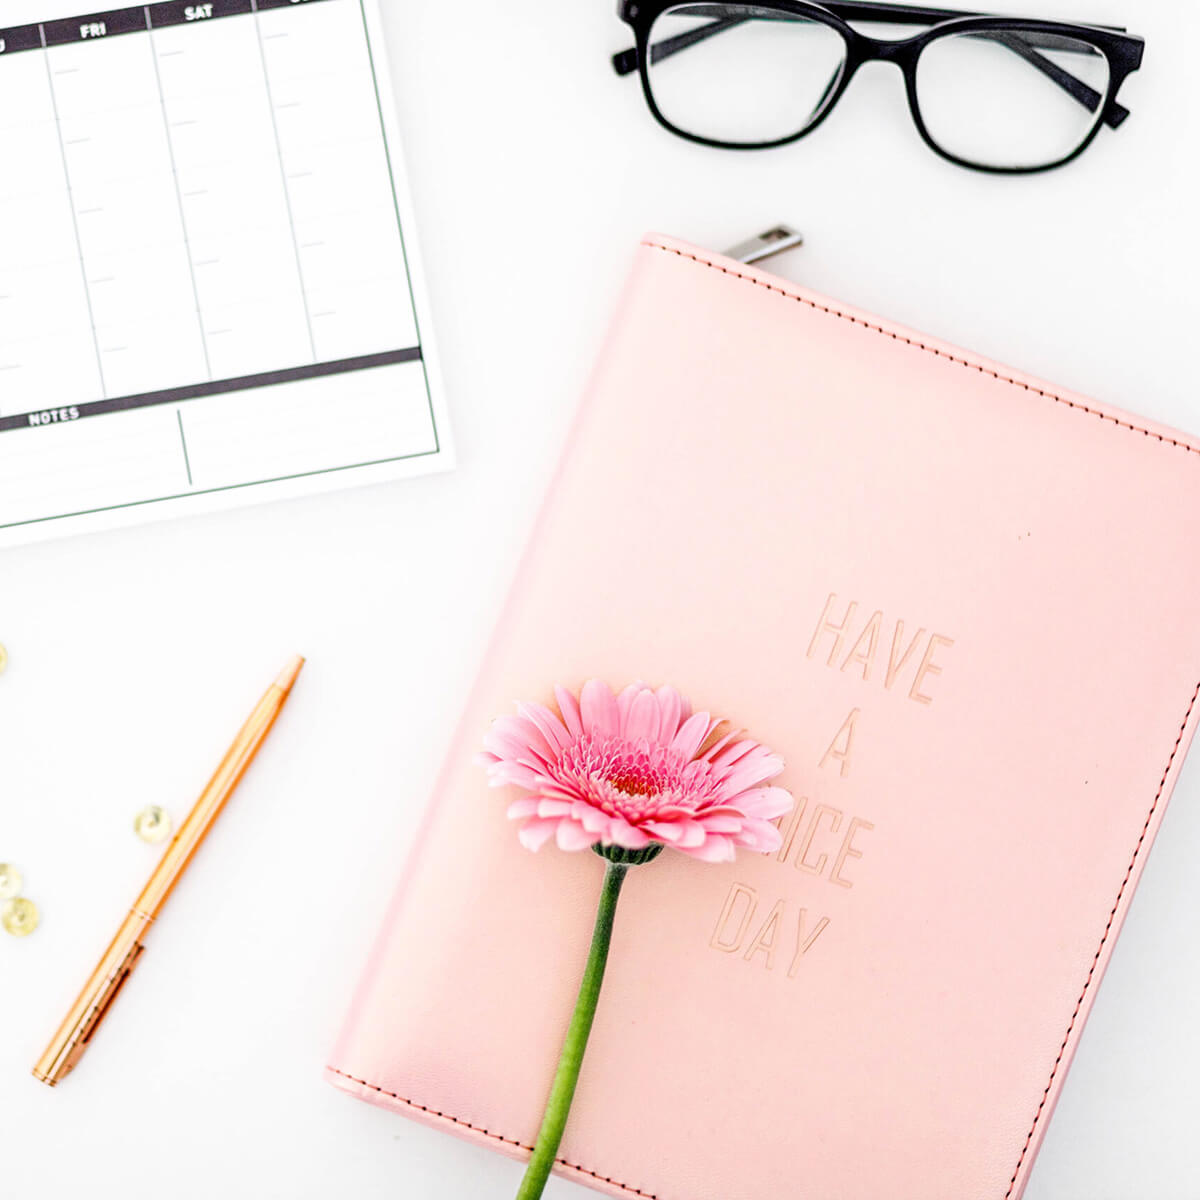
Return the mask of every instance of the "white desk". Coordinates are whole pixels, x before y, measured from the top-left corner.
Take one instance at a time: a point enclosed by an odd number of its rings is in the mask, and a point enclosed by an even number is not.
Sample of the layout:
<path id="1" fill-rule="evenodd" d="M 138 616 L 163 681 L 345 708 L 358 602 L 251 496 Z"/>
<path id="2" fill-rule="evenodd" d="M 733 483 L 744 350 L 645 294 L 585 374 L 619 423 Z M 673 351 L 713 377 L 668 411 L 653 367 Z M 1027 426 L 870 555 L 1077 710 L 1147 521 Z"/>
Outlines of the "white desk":
<path id="1" fill-rule="evenodd" d="M 11 550 L 0 553 L 0 635 L 13 659 L 0 684 L 0 857 L 21 864 L 44 926 L 24 942 L 0 937 L 0 1159 L 5 1193 L 35 1200 L 99 1197 L 509 1197 L 520 1174 L 515 1164 L 335 1094 L 319 1072 L 423 804 L 639 232 L 653 226 L 719 248 L 780 219 L 804 228 L 809 245 L 779 267 L 808 284 L 1153 417 L 1200 432 L 1195 356 L 1200 254 L 1200 96 L 1194 84 L 1200 9 L 1171 0 L 1043 0 L 1038 14 L 1129 23 L 1148 38 L 1145 66 L 1122 93 L 1134 116 L 1064 172 L 1008 181 L 960 171 L 932 157 L 912 130 L 894 71 L 867 69 L 813 140 L 772 154 L 738 157 L 677 142 L 653 125 L 634 81 L 611 74 L 605 56 L 627 43 L 608 0 L 408 2 L 384 12 L 461 462 L 457 473 Z M 1194 935 L 1200 902 L 1200 761 L 1185 771 L 1034 1173 L 1027 1200 L 1196 1200 L 1200 1178 L 1194 1147 L 1195 1079 L 1200 1078 L 1200 951 Z M 35 1083 L 28 1070 L 154 857 L 129 829 L 136 810 L 156 800 L 180 817 L 262 687 L 294 649 L 311 658 L 281 725 L 164 917 L 142 966 L 78 1072 L 57 1092 Z M 587 1193 L 557 1181 L 552 1196 Z"/>

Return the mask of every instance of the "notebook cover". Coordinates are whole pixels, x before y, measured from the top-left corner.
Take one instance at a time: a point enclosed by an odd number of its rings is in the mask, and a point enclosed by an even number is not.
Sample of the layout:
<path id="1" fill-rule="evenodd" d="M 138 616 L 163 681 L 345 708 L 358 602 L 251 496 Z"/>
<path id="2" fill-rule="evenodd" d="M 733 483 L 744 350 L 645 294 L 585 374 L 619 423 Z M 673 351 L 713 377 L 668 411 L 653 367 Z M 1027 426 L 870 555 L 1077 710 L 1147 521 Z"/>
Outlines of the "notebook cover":
<path id="1" fill-rule="evenodd" d="M 603 356 L 455 740 L 421 834 L 327 1071 L 332 1082 L 364 1098 L 518 1157 L 532 1145 L 586 954 L 603 863 L 591 853 L 525 852 L 474 757 L 489 721 L 521 699 L 550 701 L 552 684 L 670 682 L 701 708 L 732 717 L 784 756 L 797 808 L 779 853 L 713 867 L 671 852 L 631 872 L 618 913 L 607 982 L 559 1162 L 561 1172 L 611 1195 L 657 1200 L 1015 1200 L 1022 1191 L 1195 725 L 1200 675 L 1200 447 L 1193 439 L 1061 390 L 678 241 L 645 240 Z"/>

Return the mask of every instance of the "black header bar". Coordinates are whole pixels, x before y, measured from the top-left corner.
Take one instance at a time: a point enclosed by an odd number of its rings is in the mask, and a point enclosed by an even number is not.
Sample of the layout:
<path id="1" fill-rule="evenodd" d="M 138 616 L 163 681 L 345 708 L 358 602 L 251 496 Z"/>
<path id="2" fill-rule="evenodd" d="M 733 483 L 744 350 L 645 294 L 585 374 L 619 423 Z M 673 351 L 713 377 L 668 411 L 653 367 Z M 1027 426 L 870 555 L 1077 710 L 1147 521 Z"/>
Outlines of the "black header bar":
<path id="1" fill-rule="evenodd" d="M 12 53 L 83 42 L 98 42 L 114 36 L 185 24 L 203 24 L 212 19 L 249 14 L 261 10 L 301 7 L 324 0 L 202 0 L 198 2 L 168 0 L 159 3 L 55 20 L 0 30 L 0 58 Z"/>
<path id="2" fill-rule="evenodd" d="M 93 41 L 128 33 L 145 32 L 148 27 L 145 9 L 125 9 L 71 18 L 66 18 L 44 23 L 42 27 L 47 47 L 85 41 Z"/>
<path id="3" fill-rule="evenodd" d="M 304 365 L 251 375 L 210 381 L 155 391 L 0 417 L 0 432 L 69 422 L 98 415 L 184 401 L 256 388 L 352 372 L 400 363 L 423 360 L 421 347 L 414 346 L 344 359 Z"/>
<path id="4" fill-rule="evenodd" d="M 209 0 L 203 3 L 173 2 L 150 4 L 149 9 L 152 28 L 159 28 L 188 23 L 199 23 L 221 17 L 246 14 L 253 11 L 252 0 Z"/>
<path id="5" fill-rule="evenodd" d="M 4 30 L 0 28 L 0 55 L 42 47 L 40 25 L 31 25 Z"/>

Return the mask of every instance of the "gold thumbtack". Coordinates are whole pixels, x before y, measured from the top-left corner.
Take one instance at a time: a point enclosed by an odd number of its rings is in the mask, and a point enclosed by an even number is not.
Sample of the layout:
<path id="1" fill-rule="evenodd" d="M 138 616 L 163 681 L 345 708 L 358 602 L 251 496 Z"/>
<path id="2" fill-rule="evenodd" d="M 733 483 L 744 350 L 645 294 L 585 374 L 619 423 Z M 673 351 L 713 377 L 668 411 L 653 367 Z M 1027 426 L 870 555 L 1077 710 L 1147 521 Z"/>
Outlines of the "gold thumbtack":
<path id="1" fill-rule="evenodd" d="M 134 829 L 138 837 L 150 844 L 160 843 L 169 836 L 172 826 L 171 818 L 164 809 L 157 805 L 149 805 L 138 813 L 134 822 Z"/>
<path id="2" fill-rule="evenodd" d="M 40 914 L 36 904 L 25 897 L 14 897 L 5 901 L 0 909 L 0 923 L 7 933 L 15 937 L 23 937 L 33 932 L 39 924 Z"/>

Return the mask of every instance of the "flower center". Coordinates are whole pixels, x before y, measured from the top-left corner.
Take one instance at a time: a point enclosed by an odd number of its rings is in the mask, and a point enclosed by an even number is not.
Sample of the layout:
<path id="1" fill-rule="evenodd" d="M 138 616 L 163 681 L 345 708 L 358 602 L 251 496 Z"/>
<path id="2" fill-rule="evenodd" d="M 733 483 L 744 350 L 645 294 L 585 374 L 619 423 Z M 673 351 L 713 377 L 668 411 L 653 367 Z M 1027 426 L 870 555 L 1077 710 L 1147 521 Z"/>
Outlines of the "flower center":
<path id="1" fill-rule="evenodd" d="M 657 794 L 660 789 L 660 781 L 654 778 L 653 773 L 638 769 L 638 765 L 625 765 L 623 769 L 608 777 L 608 781 L 615 789 L 628 796 L 645 797 Z"/>
<path id="2" fill-rule="evenodd" d="M 635 743 L 620 737 L 585 736 L 564 753 L 554 772 L 584 799 L 611 816 L 620 816 L 635 824 L 654 819 L 664 810 L 696 811 L 710 800 L 712 785 L 711 774 L 667 746 L 643 741 Z"/>

